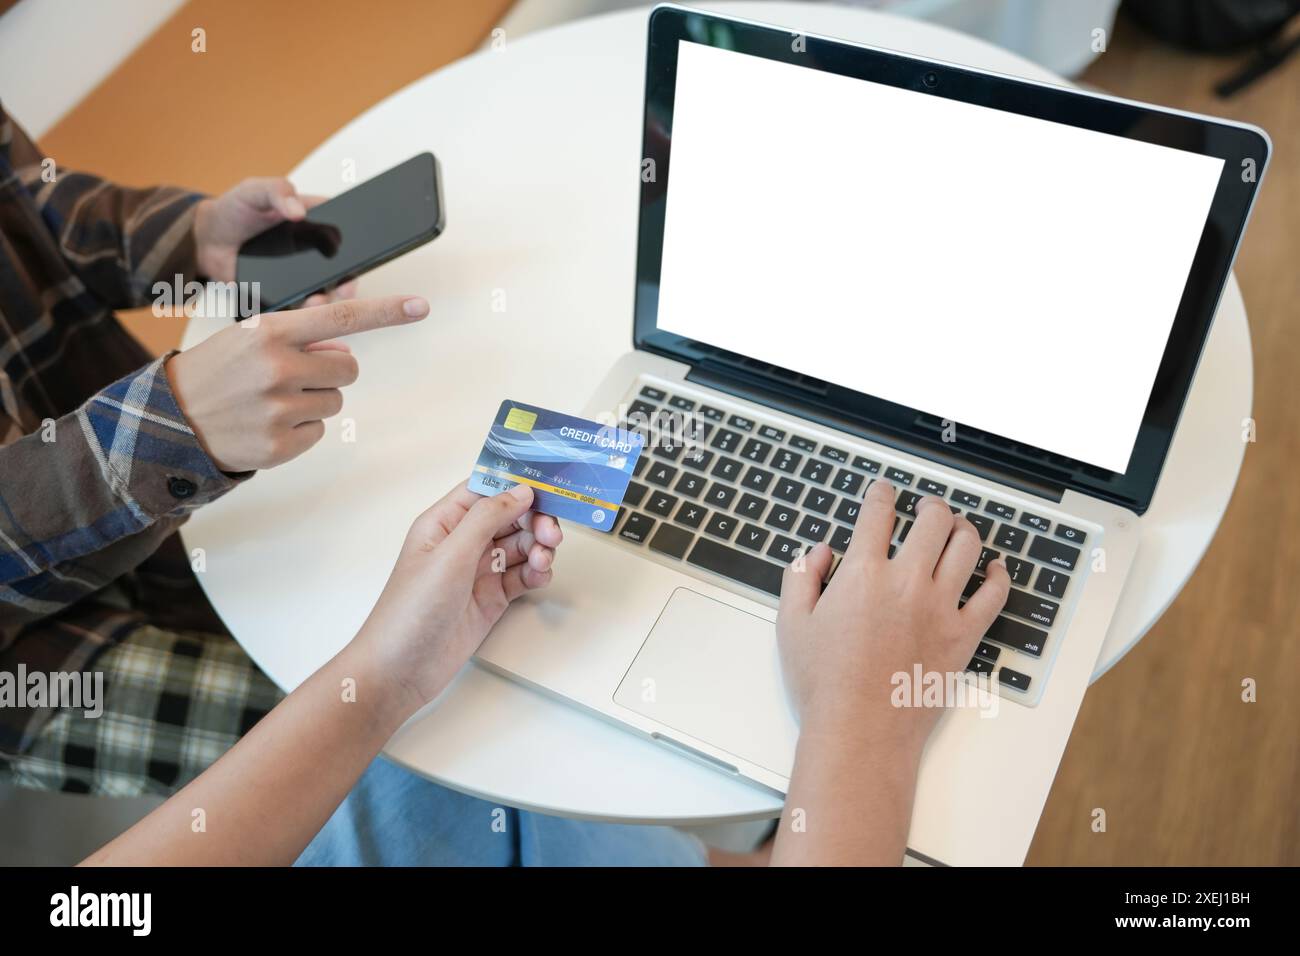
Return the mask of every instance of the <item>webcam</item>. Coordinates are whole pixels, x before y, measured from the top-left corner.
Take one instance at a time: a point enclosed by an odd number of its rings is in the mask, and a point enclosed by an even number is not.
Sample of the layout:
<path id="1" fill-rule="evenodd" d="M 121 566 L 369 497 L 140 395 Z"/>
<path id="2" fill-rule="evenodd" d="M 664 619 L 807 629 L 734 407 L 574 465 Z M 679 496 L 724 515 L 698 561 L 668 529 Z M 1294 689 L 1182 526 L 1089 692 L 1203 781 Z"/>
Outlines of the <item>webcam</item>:
<path id="1" fill-rule="evenodd" d="M 936 88 L 939 82 L 939 75 L 933 71 L 928 71 L 922 75 L 922 81 L 925 87 L 929 89 L 933 89 Z"/>

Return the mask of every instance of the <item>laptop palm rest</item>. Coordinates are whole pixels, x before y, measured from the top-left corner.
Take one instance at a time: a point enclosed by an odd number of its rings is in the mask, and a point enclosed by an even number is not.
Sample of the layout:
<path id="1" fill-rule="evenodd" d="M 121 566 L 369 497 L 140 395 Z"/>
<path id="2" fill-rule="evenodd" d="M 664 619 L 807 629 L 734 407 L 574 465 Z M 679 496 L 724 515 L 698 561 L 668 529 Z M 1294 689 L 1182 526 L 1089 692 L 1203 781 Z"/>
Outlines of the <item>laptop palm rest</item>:
<path id="1" fill-rule="evenodd" d="M 654 736 L 684 752 L 692 752 L 725 769 L 736 769 L 723 762 L 698 753 L 689 743 L 690 738 L 786 777 L 791 773 L 798 728 L 786 697 L 779 664 L 774 625 L 769 621 L 683 587 L 675 589 L 614 695 L 615 703 L 660 723 L 665 728 Z"/>

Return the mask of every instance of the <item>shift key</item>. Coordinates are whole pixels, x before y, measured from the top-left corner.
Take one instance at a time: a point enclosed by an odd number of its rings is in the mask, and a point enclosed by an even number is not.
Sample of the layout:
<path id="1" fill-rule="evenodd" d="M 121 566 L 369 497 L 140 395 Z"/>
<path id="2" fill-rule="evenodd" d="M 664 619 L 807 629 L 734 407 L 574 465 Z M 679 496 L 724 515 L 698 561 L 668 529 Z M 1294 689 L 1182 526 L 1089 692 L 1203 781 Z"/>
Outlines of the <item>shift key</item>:
<path id="1" fill-rule="evenodd" d="M 985 634 L 985 638 L 1007 646 L 1035 657 L 1041 656 L 1047 633 L 1006 617 L 998 617 Z"/>

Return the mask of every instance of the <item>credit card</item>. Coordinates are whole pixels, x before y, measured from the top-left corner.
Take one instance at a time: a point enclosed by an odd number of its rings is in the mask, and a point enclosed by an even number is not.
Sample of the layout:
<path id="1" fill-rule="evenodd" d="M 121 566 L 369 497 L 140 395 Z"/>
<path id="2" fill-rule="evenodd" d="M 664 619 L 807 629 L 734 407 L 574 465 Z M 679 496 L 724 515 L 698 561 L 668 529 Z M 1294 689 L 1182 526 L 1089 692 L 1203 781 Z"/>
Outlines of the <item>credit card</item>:
<path id="1" fill-rule="evenodd" d="M 523 482 L 534 488 L 534 510 L 606 532 L 611 531 L 644 441 L 642 434 L 513 401 L 502 402 L 468 483 L 470 491 L 492 496 Z"/>

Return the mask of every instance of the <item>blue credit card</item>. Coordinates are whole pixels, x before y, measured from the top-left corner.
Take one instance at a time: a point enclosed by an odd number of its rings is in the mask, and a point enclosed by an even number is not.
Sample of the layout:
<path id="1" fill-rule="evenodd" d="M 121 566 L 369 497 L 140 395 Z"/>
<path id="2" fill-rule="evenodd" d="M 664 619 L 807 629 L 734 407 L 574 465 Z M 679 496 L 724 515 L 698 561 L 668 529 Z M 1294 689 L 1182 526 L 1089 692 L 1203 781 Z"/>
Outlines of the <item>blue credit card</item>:
<path id="1" fill-rule="evenodd" d="M 524 482 L 536 492 L 532 509 L 606 532 L 611 531 L 645 439 L 641 434 L 517 402 L 505 401 L 500 407 L 468 483 L 469 490 L 485 495 L 494 495 Z"/>

